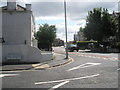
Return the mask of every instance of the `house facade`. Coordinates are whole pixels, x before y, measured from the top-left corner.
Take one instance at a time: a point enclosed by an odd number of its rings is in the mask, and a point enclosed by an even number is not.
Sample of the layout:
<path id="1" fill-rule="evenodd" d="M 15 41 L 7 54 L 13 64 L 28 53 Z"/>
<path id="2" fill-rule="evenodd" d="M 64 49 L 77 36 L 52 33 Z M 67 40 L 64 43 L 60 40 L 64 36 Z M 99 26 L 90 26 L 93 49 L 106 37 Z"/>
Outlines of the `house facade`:
<path id="1" fill-rule="evenodd" d="M 85 41 L 86 39 L 84 36 L 83 32 L 79 31 L 78 30 L 77 34 L 74 34 L 74 41 Z"/>
<path id="2" fill-rule="evenodd" d="M 14 61 L 25 62 L 40 62 L 42 59 L 41 51 L 37 48 L 37 41 L 34 36 L 35 30 L 35 24 L 33 14 L 31 8 L 31 4 L 26 4 L 26 6 L 25 8 L 19 5 L 16 5 L 16 2 L 7 2 L 7 6 L 2 7 L 2 10 L 0 12 L 2 12 L 2 35 L 1 39 L 2 47 L 2 62 L 10 62 Z"/>
<path id="3" fill-rule="evenodd" d="M 56 38 L 55 43 L 54 41 L 54 46 L 64 46 L 64 41 L 59 38 Z"/>

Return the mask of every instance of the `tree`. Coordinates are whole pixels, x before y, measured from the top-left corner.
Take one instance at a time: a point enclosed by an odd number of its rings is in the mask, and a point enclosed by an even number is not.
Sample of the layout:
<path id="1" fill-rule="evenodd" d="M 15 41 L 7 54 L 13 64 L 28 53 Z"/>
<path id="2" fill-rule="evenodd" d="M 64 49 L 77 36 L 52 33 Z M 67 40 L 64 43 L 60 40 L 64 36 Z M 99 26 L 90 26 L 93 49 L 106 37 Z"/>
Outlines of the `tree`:
<path id="1" fill-rule="evenodd" d="M 86 22 L 87 22 L 85 28 L 84 27 L 84 32 L 85 38 L 86 36 L 88 40 L 94 39 L 92 40 L 100 41 L 100 42 L 113 35 L 114 35 L 114 34 L 116 31 L 116 22 L 114 18 L 109 14 L 107 9 L 103 8 L 104 9 L 100 8 L 94 8 L 94 9 L 88 12 L 88 14 Z"/>
<path id="2" fill-rule="evenodd" d="M 107 9 L 103 9 L 103 13 L 101 14 L 103 14 L 101 20 L 102 18 L 101 27 L 103 34 L 103 39 L 106 39 L 110 37 L 110 36 L 114 36 L 116 34 L 117 28 L 117 24 L 116 19 L 111 16 L 109 15 L 111 14 L 109 14 Z"/>
<path id="3" fill-rule="evenodd" d="M 79 31 L 82 32 L 84 31 L 84 28 L 80 27 Z"/>
<path id="4" fill-rule="evenodd" d="M 38 41 L 38 48 L 41 49 L 46 49 L 50 50 L 54 41 L 56 37 L 56 26 L 54 25 L 43 24 L 39 26 L 39 32 L 38 30 L 35 36 Z"/>

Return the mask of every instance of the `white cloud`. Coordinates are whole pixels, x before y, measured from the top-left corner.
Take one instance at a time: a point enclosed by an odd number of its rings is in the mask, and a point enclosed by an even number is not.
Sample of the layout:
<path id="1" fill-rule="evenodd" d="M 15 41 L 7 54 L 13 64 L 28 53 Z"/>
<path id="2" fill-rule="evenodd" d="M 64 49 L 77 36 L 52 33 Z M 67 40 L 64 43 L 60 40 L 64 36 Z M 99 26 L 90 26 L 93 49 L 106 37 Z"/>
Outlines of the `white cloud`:
<path id="1" fill-rule="evenodd" d="M 68 41 L 72 41 L 73 40 L 73 36 L 76 32 L 77 34 L 77 30 L 78 32 L 80 27 L 77 25 L 68 25 L 67 28 Z M 57 29 L 57 37 L 62 39 L 65 40 L 65 28 L 64 24 L 60 24 L 62 25 L 58 24 L 56 25 Z"/>
<path id="2" fill-rule="evenodd" d="M 60 16 L 45 16 L 35 17 L 35 20 L 51 20 L 49 21 L 58 20 L 64 20 L 64 19 L 63 15 L 58 15 Z"/>
<path id="3" fill-rule="evenodd" d="M 31 0 L 17 0 L 17 2 L 26 3 L 31 3 Z"/>
<path id="4" fill-rule="evenodd" d="M 61 38 L 62 40 L 66 41 L 66 35 L 63 33 L 58 33 L 57 36 L 57 38 Z M 68 41 L 73 41 L 73 33 L 72 35 L 71 33 L 67 35 L 68 39 Z"/>
<path id="5" fill-rule="evenodd" d="M 81 21 L 75 21 L 77 22 L 77 26 L 78 24 L 80 27 L 84 27 L 86 23 L 86 20 L 79 20 Z"/>
<path id="6" fill-rule="evenodd" d="M 118 7 L 118 1 L 120 0 L 66 0 L 67 4 L 67 14 L 68 30 L 68 40 L 73 40 L 73 34 L 79 30 L 79 27 L 84 27 L 85 23 L 86 23 L 85 21 L 87 14 L 88 11 L 94 9 L 92 8 L 101 7 L 107 8 L 111 13 L 113 11 L 117 11 Z M 45 23 L 50 22 L 51 22 L 55 24 L 56 24 L 57 30 L 58 30 L 57 32 L 57 36 L 63 39 L 64 40 L 65 40 L 65 36 L 64 21 L 64 5 L 63 1 L 65 0 L 16 0 L 22 5 L 27 3 L 31 3 L 32 4 L 32 8 L 35 18 L 36 21 L 41 23 L 36 23 L 36 24 L 36 29 L 38 29 L 39 25 L 37 25 L 38 24 L 43 24 L 42 21 L 47 22 Z M 6 4 L 4 3 L 8 0 L 2 0 L 2 4 L 0 4 L 1 5 Z"/>
<path id="7" fill-rule="evenodd" d="M 38 23 L 37 25 L 36 23 L 36 31 L 38 31 L 39 27 Z"/>
<path id="8" fill-rule="evenodd" d="M 88 11 L 94 9 L 92 8 L 101 7 L 107 8 L 111 11 L 115 10 L 119 7 L 117 7 L 117 2 L 68 2 L 67 5 L 67 15 L 68 19 L 74 20 L 78 20 L 79 18 L 79 20 L 84 19 L 86 18 L 87 14 Z M 39 2 L 35 3 L 37 2 L 32 2 L 32 8 L 35 16 L 38 17 L 42 17 L 40 16 L 44 17 L 48 17 L 46 18 L 51 17 L 56 17 L 61 15 L 64 16 L 64 9 L 63 5 L 64 6 L 62 2 Z"/>
<path id="9" fill-rule="evenodd" d="M 66 2 L 118 2 L 120 0 L 66 0 Z M 20 1 L 31 2 L 63 2 L 63 0 L 22 0 Z M 7 0 L 2 0 L 2 2 L 5 2 Z M 10 1 L 12 2 L 13 0 Z"/>
<path id="10" fill-rule="evenodd" d="M 32 8 L 34 12 L 34 15 L 38 17 L 43 16 L 56 16 L 64 14 L 63 13 L 63 9 L 64 11 L 63 7 L 63 3 L 57 2 L 32 2 Z"/>
<path id="11" fill-rule="evenodd" d="M 79 30 L 79 26 L 75 25 L 70 26 L 72 25 L 67 25 L 67 29 L 68 33 L 74 33 Z M 65 28 L 64 27 L 66 26 L 62 25 L 56 25 L 56 26 L 58 30 L 57 32 L 60 33 L 65 31 Z"/>
<path id="12" fill-rule="evenodd" d="M 114 11 L 117 11 L 117 5 L 118 3 L 114 1 L 113 2 L 109 1 L 111 2 L 105 2 L 98 0 L 98 2 L 94 2 L 90 0 L 89 1 L 91 2 L 86 2 L 87 0 L 82 1 L 84 2 L 76 2 L 77 0 L 73 1 L 75 2 L 71 1 L 73 2 L 67 2 L 67 14 L 68 30 L 68 41 L 74 40 L 73 39 L 73 34 L 77 32 L 78 31 L 80 27 L 84 27 L 86 23 L 86 18 L 88 11 L 92 10 L 93 8 L 100 7 L 107 8 L 110 12 Z M 36 18 L 35 20 L 38 21 L 45 21 L 47 24 L 47 22 L 51 22 L 55 24 L 57 28 L 57 37 L 61 38 L 61 39 L 65 40 L 65 36 L 64 21 L 64 11 L 63 2 L 59 2 L 55 1 L 57 2 L 36 2 L 38 3 L 32 2 L 33 12 Z M 42 24 L 44 23 L 40 23 L 38 24 Z"/>

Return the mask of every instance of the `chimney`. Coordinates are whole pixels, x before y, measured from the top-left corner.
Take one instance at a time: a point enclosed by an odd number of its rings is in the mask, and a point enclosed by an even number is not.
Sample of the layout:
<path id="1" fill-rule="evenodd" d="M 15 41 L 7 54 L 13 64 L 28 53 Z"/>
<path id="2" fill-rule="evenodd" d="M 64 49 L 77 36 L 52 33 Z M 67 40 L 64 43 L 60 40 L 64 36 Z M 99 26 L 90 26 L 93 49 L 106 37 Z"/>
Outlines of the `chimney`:
<path id="1" fill-rule="evenodd" d="M 7 10 L 16 10 L 16 0 L 7 0 Z"/>
<path id="2" fill-rule="evenodd" d="M 26 4 L 26 10 L 31 11 L 31 4 Z"/>

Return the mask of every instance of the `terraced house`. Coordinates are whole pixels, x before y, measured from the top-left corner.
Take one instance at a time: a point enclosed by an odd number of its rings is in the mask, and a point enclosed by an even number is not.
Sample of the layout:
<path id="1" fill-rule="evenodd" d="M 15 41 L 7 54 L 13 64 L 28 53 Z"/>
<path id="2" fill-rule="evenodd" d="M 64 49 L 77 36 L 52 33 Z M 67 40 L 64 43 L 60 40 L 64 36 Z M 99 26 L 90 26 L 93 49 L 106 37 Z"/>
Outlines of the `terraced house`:
<path id="1" fill-rule="evenodd" d="M 16 4 L 16 2 L 7 2 L 7 6 L 2 7 L 2 10 L 0 12 L 2 12 L 2 35 L 1 39 L 2 47 L 2 62 L 40 62 L 42 57 L 41 54 L 40 50 L 37 47 L 37 41 L 34 36 L 35 30 L 35 24 L 33 15 L 31 7 L 31 4 L 26 4 L 26 7 L 22 7 L 22 6 Z"/>

